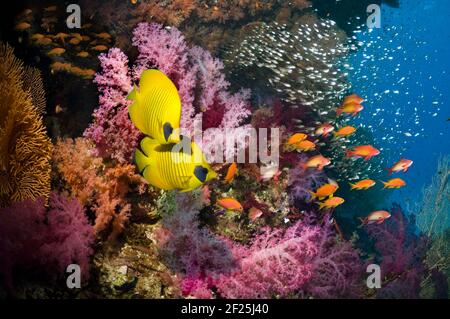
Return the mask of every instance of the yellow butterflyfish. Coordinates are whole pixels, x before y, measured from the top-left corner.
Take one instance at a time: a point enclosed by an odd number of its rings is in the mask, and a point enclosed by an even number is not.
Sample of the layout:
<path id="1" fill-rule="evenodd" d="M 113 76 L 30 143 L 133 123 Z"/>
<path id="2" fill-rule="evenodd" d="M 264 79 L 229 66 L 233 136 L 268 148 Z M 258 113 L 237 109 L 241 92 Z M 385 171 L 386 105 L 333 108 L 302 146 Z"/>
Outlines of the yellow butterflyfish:
<path id="1" fill-rule="evenodd" d="M 153 138 L 161 144 L 176 143 L 180 143 L 181 101 L 175 85 L 165 74 L 157 70 L 151 69 L 143 72 L 140 79 L 139 89 L 135 87 L 127 98 L 135 102 L 129 108 L 129 113 L 131 120 L 138 129 L 144 134 Z"/>
<path id="2" fill-rule="evenodd" d="M 140 143 L 140 148 L 135 151 L 135 162 L 140 172 L 147 181 L 152 185 L 158 188 L 168 190 L 177 189 L 183 192 L 190 191 L 217 177 L 217 173 L 212 170 L 199 146 L 193 141 L 185 137 L 179 144 L 159 144 L 159 142 L 146 136 Z"/>

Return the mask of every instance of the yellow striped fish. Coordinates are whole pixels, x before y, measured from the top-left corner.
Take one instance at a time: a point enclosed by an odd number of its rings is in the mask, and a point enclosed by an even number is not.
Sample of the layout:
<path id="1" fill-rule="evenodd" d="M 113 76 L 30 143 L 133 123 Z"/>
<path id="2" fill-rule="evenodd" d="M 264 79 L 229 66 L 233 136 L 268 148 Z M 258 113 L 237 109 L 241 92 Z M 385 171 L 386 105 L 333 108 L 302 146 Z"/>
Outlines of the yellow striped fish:
<path id="1" fill-rule="evenodd" d="M 140 78 L 139 89 L 135 87 L 127 98 L 135 102 L 129 108 L 129 113 L 131 120 L 138 129 L 143 133 L 153 138 L 161 144 L 180 143 L 180 130 L 179 130 L 181 115 L 181 101 L 175 85 L 165 74 L 157 70 L 151 69 L 143 72 Z"/>
<path id="2" fill-rule="evenodd" d="M 192 190 L 217 177 L 217 174 L 212 170 L 199 146 L 194 142 L 189 139 L 184 137 L 182 142 L 177 144 L 161 144 L 157 141 L 146 136 L 140 143 L 140 148 L 135 151 L 135 162 L 140 172 L 149 183 L 154 186 L 165 190 L 178 189 L 183 192 Z"/>

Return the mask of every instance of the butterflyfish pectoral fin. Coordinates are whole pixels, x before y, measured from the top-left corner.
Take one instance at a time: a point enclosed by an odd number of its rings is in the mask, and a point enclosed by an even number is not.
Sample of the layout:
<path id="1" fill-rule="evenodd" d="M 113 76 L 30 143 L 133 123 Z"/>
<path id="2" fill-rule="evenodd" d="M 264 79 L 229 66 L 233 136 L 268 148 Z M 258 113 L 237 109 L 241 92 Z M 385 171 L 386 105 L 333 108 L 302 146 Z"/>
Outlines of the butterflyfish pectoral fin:
<path id="1" fill-rule="evenodd" d="M 141 150 L 137 149 L 136 148 L 135 155 L 135 163 L 141 175 L 144 171 L 146 167 L 148 167 L 151 163 L 151 162 L 150 158 L 145 155 Z"/>

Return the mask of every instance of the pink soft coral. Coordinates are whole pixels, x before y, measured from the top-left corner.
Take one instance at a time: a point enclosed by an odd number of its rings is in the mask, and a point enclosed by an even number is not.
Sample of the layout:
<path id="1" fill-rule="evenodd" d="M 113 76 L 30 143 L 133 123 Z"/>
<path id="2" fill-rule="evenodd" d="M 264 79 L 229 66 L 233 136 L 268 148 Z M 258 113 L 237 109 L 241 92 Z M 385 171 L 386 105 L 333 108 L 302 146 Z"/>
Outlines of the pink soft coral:
<path id="1" fill-rule="evenodd" d="M 330 225 L 318 226 L 311 225 L 303 221 L 299 221 L 285 230 L 279 229 L 272 230 L 267 228 L 253 240 L 250 246 L 242 246 L 232 243 L 232 250 L 240 265 L 240 269 L 230 276 L 222 276 L 221 280 L 216 283 L 221 295 L 228 298 L 270 298 L 276 296 L 286 297 L 296 295 L 306 297 L 322 298 L 355 297 L 360 296 L 362 284 L 362 265 L 358 251 L 353 248 L 350 242 L 339 243 L 336 238 L 336 234 Z"/>
<path id="2" fill-rule="evenodd" d="M 316 227 L 306 227 L 300 222 L 285 230 L 278 230 L 264 229 L 260 235 L 256 236 L 249 247 L 233 244 L 233 253 L 238 259 L 240 266 L 232 275 L 221 277 L 217 284 L 220 295 L 229 298 L 270 298 L 276 296 L 286 296 L 299 290 L 313 277 L 313 266 L 311 262 L 312 258 L 317 255 L 317 247 L 314 241 L 320 230 Z"/>
<path id="3" fill-rule="evenodd" d="M 247 246 L 213 234 L 207 227 L 199 228 L 198 213 L 199 208 L 183 202 L 181 206 L 185 208 L 164 219 L 162 227 L 156 232 L 156 236 L 161 255 L 171 270 L 181 278 L 181 289 L 185 295 L 200 298 L 210 298 L 214 296 L 213 291 L 226 298 L 271 298 L 277 296 L 285 297 L 294 296 L 323 298 L 352 297 L 360 296 L 362 284 L 361 276 L 363 269 L 358 252 L 350 242 L 339 242 L 331 224 L 317 225 L 308 221 L 301 220 L 286 228 L 264 228 Z"/>
<path id="4" fill-rule="evenodd" d="M 52 277 L 59 277 L 65 274 L 66 267 L 74 262 L 80 266 L 83 279 L 87 280 L 89 276 L 89 258 L 92 253 L 92 246 L 94 239 L 92 226 L 88 222 L 84 209 L 76 199 L 70 199 L 55 193 L 51 193 L 47 210 L 45 199 L 41 198 L 34 201 L 29 200 L 19 203 L 15 203 L 11 206 L 0 210 L 0 268 L 6 287 L 11 291 L 13 286 L 12 277 L 13 270 L 17 268 L 27 269 L 33 267 Z"/>
<path id="5" fill-rule="evenodd" d="M 122 163 L 130 161 L 132 155 L 137 144 L 140 134 L 128 117 L 128 109 L 129 102 L 126 98 L 132 87 L 132 83 L 128 66 L 128 59 L 125 54 L 116 48 L 112 48 L 107 54 L 102 54 L 99 56 L 101 71 L 95 75 L 94 81 L 97 85 L 100 94 L 99 99 L 99 106 L 93 113 L 94 121 L 85 132 L 84 135 L 93 141 L 96 146 L 97 155 L 104 157 L 110 157 Z"/>

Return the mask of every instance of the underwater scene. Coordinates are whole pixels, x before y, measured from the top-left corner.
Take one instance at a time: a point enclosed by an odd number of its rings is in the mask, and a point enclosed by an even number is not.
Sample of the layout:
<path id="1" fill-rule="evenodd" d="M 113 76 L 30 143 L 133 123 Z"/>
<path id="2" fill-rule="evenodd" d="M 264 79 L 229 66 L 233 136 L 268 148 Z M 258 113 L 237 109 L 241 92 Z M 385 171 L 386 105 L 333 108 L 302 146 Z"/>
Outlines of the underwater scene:
<path id="1" fill-rule="evenodd" d="M 437 0 L 127 0 L 33 1 L 15 0 L 1 14 L 0 25 L 0 299 L 448 299 L 450 279 L 450 54 L 449 1 Z"/>

